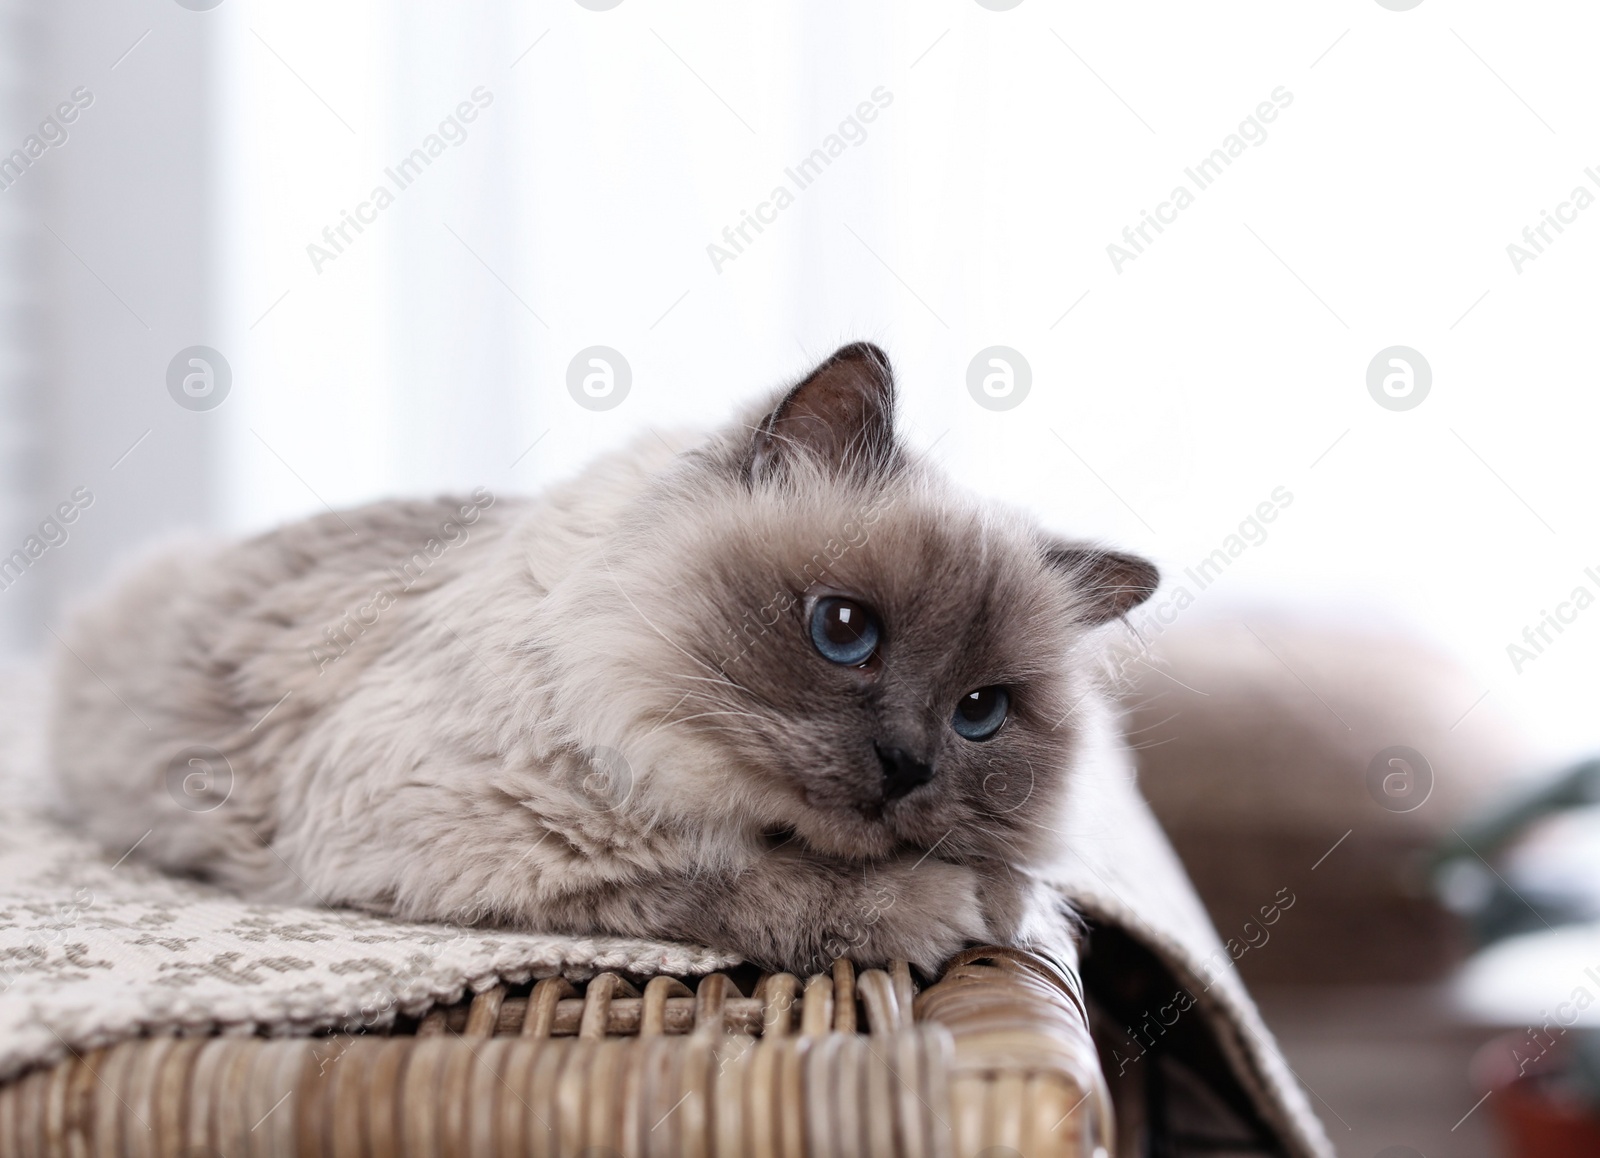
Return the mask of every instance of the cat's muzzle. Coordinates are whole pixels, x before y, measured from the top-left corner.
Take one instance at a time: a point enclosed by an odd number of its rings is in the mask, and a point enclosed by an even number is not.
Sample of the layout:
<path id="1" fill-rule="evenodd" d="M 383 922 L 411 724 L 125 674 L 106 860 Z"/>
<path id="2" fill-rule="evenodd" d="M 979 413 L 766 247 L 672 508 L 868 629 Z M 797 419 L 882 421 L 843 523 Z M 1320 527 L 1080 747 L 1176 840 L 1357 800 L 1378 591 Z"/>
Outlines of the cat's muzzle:
<path id="1" fill-rule="evenodd" d="M 924 762 L 899 747 L 888 747 L 874 744 L 883 772 L 883 798 L 885 802 L 900 798 L 931 779 L 934 771 L 932 764 Z"/>

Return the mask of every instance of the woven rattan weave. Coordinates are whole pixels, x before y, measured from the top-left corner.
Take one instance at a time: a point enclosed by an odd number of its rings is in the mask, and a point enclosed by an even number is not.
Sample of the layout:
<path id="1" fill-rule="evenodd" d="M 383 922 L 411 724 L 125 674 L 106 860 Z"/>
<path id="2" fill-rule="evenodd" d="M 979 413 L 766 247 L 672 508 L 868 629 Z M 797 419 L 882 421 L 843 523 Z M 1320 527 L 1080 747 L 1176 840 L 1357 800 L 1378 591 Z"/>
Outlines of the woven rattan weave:
<path id="1" fill-rule="evenodd" d="M 966 951 L 920 993 L 906 965 L 858 972 L 845 960 L 817 976 L 763 975 L 745 990 L 731 977 L 629 979 L 603 973 L 580 988 L 558 978 L 511 990 L 499 986 L 388 1031 L 294 1039 L 146 1037 L 77 1056 L 0 1087 L 0 1156 L 165 1156 L 230 1158 L 334 1155 L 352 1158 L 539 1155 L 602 1158 L 666 1155 L 1048 1158 L 1109 1153 L 1111 1115 L 1076 975 L 1043 958 L 1011 948 Z"/>

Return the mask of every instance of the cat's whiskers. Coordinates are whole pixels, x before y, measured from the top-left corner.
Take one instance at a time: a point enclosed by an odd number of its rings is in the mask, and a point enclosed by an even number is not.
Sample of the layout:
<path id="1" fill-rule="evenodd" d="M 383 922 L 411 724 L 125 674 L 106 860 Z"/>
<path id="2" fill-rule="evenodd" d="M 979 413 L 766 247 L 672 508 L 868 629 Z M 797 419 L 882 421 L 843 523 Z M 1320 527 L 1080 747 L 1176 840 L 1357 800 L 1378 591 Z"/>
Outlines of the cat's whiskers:
<path id="1" fill-rule="evenodd" d="M 735 709 L 700 712 L 686 717 L 681 717 L 670 722 L 680 724 L 703 718 L 723 716 L 733 716 L 760 721 L 761 717 L 754 714 Z"/>
<path id="2" fill-rule="evenodd" d="M 1150 750 L 1156 747 L 1163 746 L 1181 738 L 1180 736 L 1174 735 L 1159 740 L 1131 743 L 1128 745 L 1132 750 L 1140 752 Z"/>
<path id="3" fill-rule="evenodd" d="M 647 738 L 671 721 L 671 713 L 693 694 L 695 689 L 689 689 L 664 713 L 661 720 L 645 734 L 643 738 Z"/>
<path id="4" fill-rule="evenodd" d="M 673 714 L 680 706 L 693 697 L 721 707 L 726 707 L 726 701 L 714 696 L 706 689 L 690 686 L 662 715 L 660 720 L 645 734 L 647 738 L 668 725 L 681 721 L 673 719 Z M 674 673 L 671 679 L 702 682 L 743 691 L 749 694 L 748 690 L 730 681 L 718 680 L 713 678 L 682 673 Z M 758 723 L 762 723 L 762 718 L 754 713 L 744 713 L 752 720 Z"/>
<path id="5" fill-rule="evenodd" d="M 1127 729 L 1124 734 L 1130 738 L 1148 732 L 1155 731 L 1180 716 L 1179 712 L 1175 711 L 1162 719 L 1139 728 Z"/>
<path id="6" fill-rule="evenodd" d="M 718 669 L 693 654 L 659 628 L 639 607 L 624 587 L 612 568 L 609 555 L 601 555 L 607 573 L 615 584 L 619 592 L 633 610 L 646 625 L 670 645 L 697 665 L 714 674 L 721 674 Z"/>
<path id="7" fill-rule="evenodd" d="M 1050 726 L 1049 731 L 1053 732 L 1071 717 L 1079 711 L 1080 707 L 1096 695 L 1096 689 L 1090 688 L 1069 706 L 1065 712 Z"/>
<path id="8" fill-rule="evenodd" d="M 687 674 L 677 674 L 673 678 L 711 683 L 723 687 L 728 687 L 742 692 L 756 699 L 755 694 L 749 689 L 738 683 L 723 672 L 721 678 L 717 678 Z"/>
<path id="9" fill-rule="evenodd" d="M 735 707 L 728 699 L 714 695 L 709 690 L 701 688 L 690 688 L 678 702 L 679 705 L 692 696 L 697 700 L 719 707 Z M 753 720 L 764 723 L 768 721 L 768 717 L 747 709 L 741 709 Z M 779 710 L 751 695 L 758 706 L 765 707 L 772 711 Z"/>

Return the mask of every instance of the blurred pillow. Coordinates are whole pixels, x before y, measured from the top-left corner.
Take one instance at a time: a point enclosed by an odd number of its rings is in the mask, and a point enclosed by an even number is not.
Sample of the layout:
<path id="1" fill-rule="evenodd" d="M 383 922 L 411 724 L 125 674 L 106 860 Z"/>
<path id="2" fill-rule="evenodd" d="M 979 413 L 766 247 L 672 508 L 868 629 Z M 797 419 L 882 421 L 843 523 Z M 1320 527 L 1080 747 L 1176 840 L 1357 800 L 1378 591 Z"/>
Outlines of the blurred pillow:
<path id="1" fill-rule="evenodd" d="M 1479 682 L 1448 658 L 1412 639 L 1262 612 L 1227 621 L 1185 622 L 1163 633 L 1148 651 L 1124 653 L 1129 739 L 1136 746 L 1142 785 L 1247 981 L 1409 983 L 1440 977 L 1469 947 L 1459 923 L 1432 899 L 1424 876 L 1427 851 L 1529 764 L 1526 747 Z"/>

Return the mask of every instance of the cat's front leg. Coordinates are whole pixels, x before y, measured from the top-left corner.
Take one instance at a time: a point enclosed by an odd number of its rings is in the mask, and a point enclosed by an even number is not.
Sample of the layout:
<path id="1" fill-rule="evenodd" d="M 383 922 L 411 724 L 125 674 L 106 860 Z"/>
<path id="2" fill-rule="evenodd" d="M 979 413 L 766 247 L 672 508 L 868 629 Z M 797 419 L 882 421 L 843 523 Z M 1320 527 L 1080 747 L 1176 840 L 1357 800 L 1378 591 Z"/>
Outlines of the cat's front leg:
<path id="1" fill-rule="evenodd" d="M 1005 920 L 993 921 L 983 902 L 983 881 L 975 869 L 926 857 L 908 857 L 873 863 L 831 866 L 840 884 L 829 909 L 797 939 L 807 952 L 806 972 L 826 970 L 835 958 L 846 957 L 863 966 L 879 966 L 897 958 L 907 960 L 931 974 L 951 956 L 970 944 L 987 942 L 1004 933 Z"/>
<path id="2" fill-rule="evenodd" d="M 815 897 L 824 901 L 808 924 L 789 930 L 791 971 L 802 975 L 826 970 L 835 958 L 848 957 L 860 966 L 877 966 L 896 959 L 908 960 L 930 975 L 962 948 L 981 943 L 1032 945 L 1056 950 L 1072 943 L 1078 933 L 1075 917 L 1056 890 L 1001 862 L 954 864 L 923 855 L 860 865 L 825 861 L 800 871 L 802 881 L 808 872 L 821 872 Z M 766 869 L 791 879 L 798 864 L 776 857 Z M 783 937 L 781 931 L 751 929 L 747 934 Z"/>
<path id="3" fill-rule="evenodd" d="M 624 891 L 591 904 L 588 913 L 613 931 L 674 939 L 691 939 L 735 952 L 760 965 L 804 975 L 828 970 L 834 958 L 847 957 L 864 966 L 878 966 L 902 958 L 930 973 L 966 945 L 989 941 L 1008 932 L 1008 916 L 992 923 L 983 910 L 983 883 L 976 870 L 927 857 L 851 863 L 784 848 L 756 855 L 737 871 L 633 882 Z"/>

